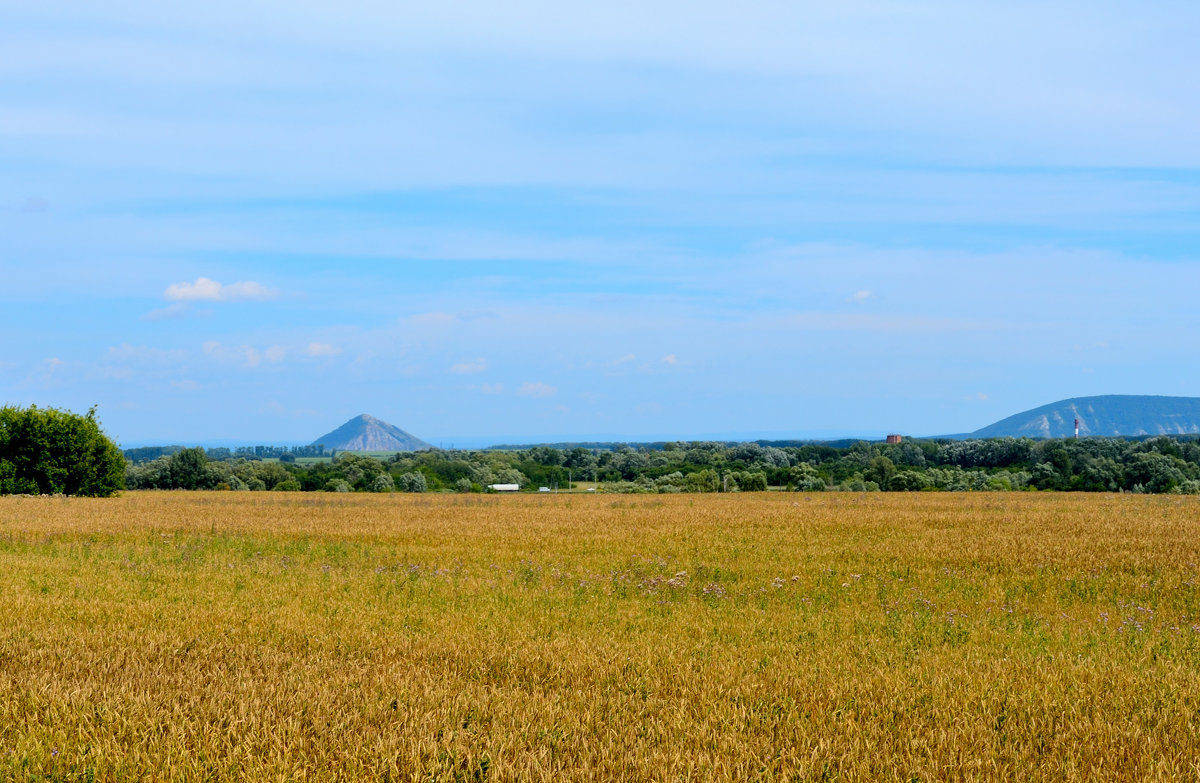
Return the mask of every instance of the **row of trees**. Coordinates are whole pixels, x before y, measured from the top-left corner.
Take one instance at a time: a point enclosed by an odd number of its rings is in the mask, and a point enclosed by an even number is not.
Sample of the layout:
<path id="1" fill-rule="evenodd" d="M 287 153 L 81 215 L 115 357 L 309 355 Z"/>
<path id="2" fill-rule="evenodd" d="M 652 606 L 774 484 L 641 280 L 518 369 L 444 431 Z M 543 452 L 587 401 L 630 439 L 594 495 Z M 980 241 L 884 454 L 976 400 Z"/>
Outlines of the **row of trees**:
<path id="1" fill-rule="evenodd" d="M 801 491 L 1044 490 L 1173 493 L 1200 494 L 1200 440 L 1162 436 L 1141 440 L 1090 438 L 1082 440 L 918 440 L 895 444 L 865 442 L 793 444 L 680 442 L 641 446 L 507 449 L 480 451 L 428 451 L 398 454 L 387 460 L 346 452 L 334 458 L 300 465 L 290 453 L 268 461 L 246 453 L 208 453 L 199 448 L 176 450 L 140 464 L 126 460 L 98 426 L 94 409 L 82 416 L 54 409 L 0 407 L 0 493 L 110 495 L 122 488 L 410 492 L 439 491 L 481 492 L 490 484 L 515 484 L 523 488 L 566 486 L 573 481 L 603 481 L 605 489 L 623 492 L 710 492 L 759 491 L 774 487 Z"/>
<path id="2" fill-rule="evenodd" d="M 598 481 L 609 491 L 650 493 L 760 491 L 773 487 L 802 491 L 997 491 L 1030 490 L 1165 492 L 1200 493 L 1200 442 L 1161 436 L 1147 440 L 1101 439 L 1039 441 L 1008 439 L 966 441 L 928 440 L 892 444 L 856 442 L 845 445 L 811 444 L 784 446 L 760 443 L 667 443 L 653 447 L 583 448 L 560 449 L 543 446 L 518 450 L 460 451 L 433 450 L 398 454 L 387 460 L 351 453 L 308 465 L 237 458 L 213 461 L 202 449 L 189 449 L 126 469 L 126 485 L 131 488 L 209 488 L 324 491 L 440 491 L 481 492 L 490 484 L 516 484 L 523 488 L 567 486 L 569 482 Z"/>
<path id="3" fill-rule="evenodd" d="M 326 450 L 323 444 L 315 444 L 300 446 L 249 446 L 233 448 L 223 447 L 211 447 L 203 450 L 209 459 L 222 461 L 233 458 L 250 459 L 278 459 L 282 461 L 294 461 L 298 458 L 334 456 L 334 451 Z M 132 447 L 123 451 L 126 459 L 135 464 L 141 464 L 172 455 L 185 449 L 182 445 Z"/>
<path id="4" fill-rule="evenodd" d="M 388 492 L 395 491 L 425 492 L 428 487 L 424 476 L 418 472 L 396 473 L 377 459 L 344 453 L 334 461 L 306 467 L 285 461 L 250 460 L 242 458 L 212 460 L 202 448 L 188 448 L 140 465 L 129 463 L 125 470 L 125 486 L 130 489 L 215 489 L 261 491 L 310 491 L 323 490 L 339 492 L 360 491 Z"/>

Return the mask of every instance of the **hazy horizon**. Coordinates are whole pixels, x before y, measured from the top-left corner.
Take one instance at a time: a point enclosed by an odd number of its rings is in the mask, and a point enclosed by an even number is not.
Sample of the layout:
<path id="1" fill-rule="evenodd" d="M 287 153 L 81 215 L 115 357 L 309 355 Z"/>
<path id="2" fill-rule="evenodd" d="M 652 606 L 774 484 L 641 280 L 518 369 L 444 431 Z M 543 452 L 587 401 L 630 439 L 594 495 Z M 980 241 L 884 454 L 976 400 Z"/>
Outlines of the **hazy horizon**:
<path id="1" fill-rule="evenodd" d="M 547 440 L 651 440 L 664 433 L 962 433 L 1057 399 L 1102 394 L 1192 395 L 1200 384 L 1194 291 L 1200 290 L 1199 54 L 1191 42 L 1200 7 L 1172 0 L 1142 7 L 1077 2 L 884 4 L 647 2 L 579 7 L 536 0 L 413 7 L 362 0 L 334 6 L 219 1 L 199 7 L 120 0 L 95 6 L 9 5 L 0 34 L 0 266 L 0 403 L 97 410 L 107 433 L 124 444 L 236 439 L 249 443 L 295 443 L 367 410 L 427 440 L 504 441 L 525 432 Z"/>
<path id="2" fill-rule="evenodd" d="M 851 438 L 860 438 L 868 440 L 883 440 L 888 433 L 840 430 L 791 433 L 769 432 L 711 432 L 677 436 L 661 433 L 655 433 L 623 436 L 619 433 L 613 436 L 596 433 L 571 436 L 541 436 L 534 434 L 489 437 L 471 436 L 436 436 L 426 437 L 419 433 L 409 432 L 440 449 L 477 449 L 502 445 L 536 445 L 552 443 L 574 443 L 595 442 L 618 443 L 695 442 L 715 441 L 724 442 L 736 442 L 760 440 L 839 440 Z M 209 448 L 252 446 L 281 446 L 285 447 L 309 445 L 313 440 L 296 439 L 272 441 L 258 441 L 233 438 L 184 438 L 172 440 L 156 439 L 139 440 L 119 443 L 122 449 L 169 445 L 198 446 Z"/>

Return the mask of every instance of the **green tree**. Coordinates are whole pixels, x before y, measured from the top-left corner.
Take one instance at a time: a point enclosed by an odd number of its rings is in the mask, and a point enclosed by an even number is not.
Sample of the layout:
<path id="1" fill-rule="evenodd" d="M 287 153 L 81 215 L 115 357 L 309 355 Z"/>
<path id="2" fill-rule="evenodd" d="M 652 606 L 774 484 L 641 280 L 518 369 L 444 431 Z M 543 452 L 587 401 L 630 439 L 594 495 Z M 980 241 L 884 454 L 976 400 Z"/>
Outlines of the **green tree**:
<path id="1" fill-rule="evenodd" d="M 399 476 L 395 483 L 397 489 L 404 492 L 425 492 L 427 488 L 427 482 L 425 476 L 418 472 L 408 472 Z"/>
<path id="2" fill-rule="evenodd" d="M 171 488 L 191 490 L 204 489 L 210 489 L 216 486 L 216 476 L 208 468 L 208 459 L 203 448 L 198 447 L 180 450 L 170 457 L 168 470 Z"/>
<path id="3" fill-rule="evenodd" d="M 822 491 L 826 489 L 826 483 L 813 465 L 806 462 L 802 462 L 790 468 L 787 474 L 787 481 L 795 491 Z"/>
<path id="4" fill-rule="evenodd" d="M 717 472 L 709 468 L 688 474 L 685 479 L 685 486 L 689 491 L 700 492 L 714 492 L 718 491 L 720 484 Z"/>
<path id="5" fill-rule="evenodd" d="M 760 491 L 766 491 L 767 487 L 767 479 L 765 474 L 761 472 L 740 472 L 735 474 L 738 485 L 741 491 L 751 492 Z"/>
<path id="6" fill-rule="evenodd" d="M 58 409 L 32 407 L 25 409 L 7 406 L 0 409 L 0 494 L 22 493 L 109 496 L 124 488 L 125 460 L 120 451 L 102 431 L 95 417 L 95 407 L 82 416 Z"/>
<path id="7" fill-rule="evenodd" d="M 886 488 L 891 491 L 920 491 L 929 488 L 931 484 L 930 480 L 920 472 L 911 470 L 902 470 L 894 473 L 887 483 Z"/>
<path id="8" fill-rule="evenodd" d="M 1187 479 L 1181 468 L 1183 464 L 1181 460 L 1159 453 L 1152 452 L 1135 454 L 1125 467 L 1125 480 L 1130 489 L 1138 485 L 1145 491 L 1155 493 L 1167 493 L 1176 489 Z"/>
<path id="9" fill-rule="evenodd" d="M 892 460 L 885 456 L 878 456 L 871 459 L 864 474 L 864 479 L 875 483 L 882 487 L 887 487 L 891 479 L 896 473 L 896 468 Z"/>

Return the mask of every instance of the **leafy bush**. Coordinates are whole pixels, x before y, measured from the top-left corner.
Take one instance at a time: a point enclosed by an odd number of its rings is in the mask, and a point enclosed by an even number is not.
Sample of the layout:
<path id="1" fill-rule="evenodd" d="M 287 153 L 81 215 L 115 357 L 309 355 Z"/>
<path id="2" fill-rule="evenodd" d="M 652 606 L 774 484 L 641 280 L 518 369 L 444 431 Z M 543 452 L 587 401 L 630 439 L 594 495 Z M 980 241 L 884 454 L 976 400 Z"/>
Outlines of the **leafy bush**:
<path id="1" fill-rule="evenodd" d="M 125 461 L 119 449 L 102 431 L 95 417 L 95 407 L 82 416 L 62 410 L 32 406 L 27 409 L 6 406 L 0 409 L 0 494 L 59 494 L 109 497 L 124 487 Z"/>
<path id="2" fill-rule="evenodd" d="M 409 472 L 401 475 L 395 483 L 396 487 L 401 491 L 408 492 L 416 492 L 418 493 L 427 491 L 427 481 L 423 474 L 416 472 Z"/>

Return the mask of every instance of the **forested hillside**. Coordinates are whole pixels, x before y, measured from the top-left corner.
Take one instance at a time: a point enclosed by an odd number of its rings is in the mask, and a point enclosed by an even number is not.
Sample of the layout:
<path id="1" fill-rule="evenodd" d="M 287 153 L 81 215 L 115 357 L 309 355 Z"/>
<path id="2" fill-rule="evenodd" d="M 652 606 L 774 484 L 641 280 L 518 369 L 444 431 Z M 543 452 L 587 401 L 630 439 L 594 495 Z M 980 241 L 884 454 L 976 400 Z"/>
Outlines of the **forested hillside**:
<path id="1" fill-rule="evenodd" d="M 1018 437 L 1047 438 L 1067 438 L 1074 434 L 1075 419 L 1079 421 L 1080 434 L 1085 437 L 1126 437 L 1193 434 L 1200 433 L 1200 398 L 1144 395 L 1103 395 L 1063 400 L 1016 414 L 970 434 L 975 438 Z"/>

